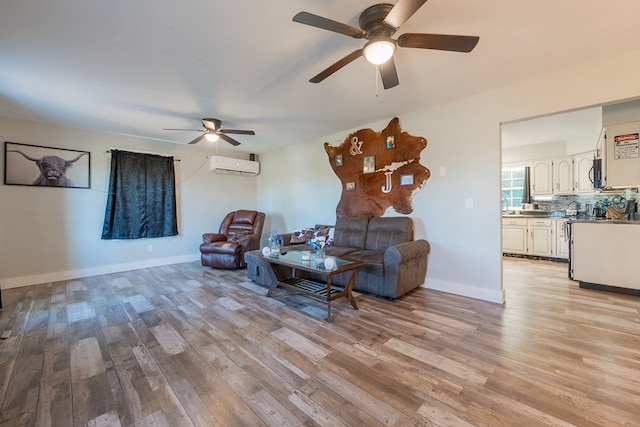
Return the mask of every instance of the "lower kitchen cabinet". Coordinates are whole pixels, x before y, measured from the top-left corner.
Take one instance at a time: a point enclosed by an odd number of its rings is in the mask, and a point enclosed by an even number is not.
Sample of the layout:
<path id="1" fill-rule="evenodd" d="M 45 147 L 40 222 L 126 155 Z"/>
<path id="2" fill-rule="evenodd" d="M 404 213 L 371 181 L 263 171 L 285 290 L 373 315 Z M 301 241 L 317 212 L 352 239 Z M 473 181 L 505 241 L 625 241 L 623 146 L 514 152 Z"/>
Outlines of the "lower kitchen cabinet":
<path id="1" fill-rule="evenodd" d="M 568 219 L 554 219 L 555 225 L 555 239 L 556 247 L 554 257 L 564 259 L 569 259 L 569 242 L 568 223 Z"/>
<path id="2" fill-rule="evenodd" d="M 523 218 L 503 218 L 502 227 L 502 250 L 504 253 L 517 254 L 527 254 L 527 219 Z"/>
<path id="3" fill-rule="evenodd" d="M 527 219 L 528 235 L 528 249 L 527 254 L 531 255 L 547 257 L 553 257 L 553 241 L 552 220 L 547 218 L 543 219 Z"/>
<path id="4" fill-rule="evenodd" d="M 536 218 L 503 218 L 502 225 L 502 249 L 503 253 L 510 254 L 529 255 L 550 258 L 555 258 L 568 259 L 568 252 L 569 244 L 566 219 Z"/>

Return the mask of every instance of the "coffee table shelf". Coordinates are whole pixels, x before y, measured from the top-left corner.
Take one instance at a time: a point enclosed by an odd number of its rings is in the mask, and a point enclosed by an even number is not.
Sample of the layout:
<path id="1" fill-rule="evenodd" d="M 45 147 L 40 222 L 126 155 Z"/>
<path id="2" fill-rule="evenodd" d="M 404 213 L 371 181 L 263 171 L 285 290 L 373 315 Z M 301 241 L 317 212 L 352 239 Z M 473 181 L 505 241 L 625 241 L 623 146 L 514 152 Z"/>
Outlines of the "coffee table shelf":
<path id="1" fill-rule="evenodd" d="M 299 289 L 302 291 L 321 296 L 326 300 L 327 294 L 327 283 L 302 278 L 292 277 L 284 279 L 279 282 L 293 288 Z M 344 292 L 344 288 L 332 285 L 330 293 L 330 297 L 335 297 Z"/>
<path id="2" fill-rule="evenodd" d="M 266 296 L 271 296 L 279 284 L 290 287 L 313 296 L 321 297 L 327 304 L 327 321 L 332 323 L 331 306 L 331 301 L 344 296 L 354 309 L 358 311 L 358 306 L 353 296 L 352 291 L 360 269 L 365 263 L 335 258 L 335 268 L 328 270 L 311 262 L 301 260 L 301 251 L 291 251 L 274 258 L 266 257 L 260 257 L 265 261 L 267 273 L 271 284 Z M 332 285 L 332 277 L 343 273 L 351 273 L 346 287 Z M 285 278 L 277 278 L 273 268 L 274 264 L 291 267 L 290 276 Z M 297 270 L 319 275 L 324 280 L 314 280 L 307 278 L 296 277 Z"/>

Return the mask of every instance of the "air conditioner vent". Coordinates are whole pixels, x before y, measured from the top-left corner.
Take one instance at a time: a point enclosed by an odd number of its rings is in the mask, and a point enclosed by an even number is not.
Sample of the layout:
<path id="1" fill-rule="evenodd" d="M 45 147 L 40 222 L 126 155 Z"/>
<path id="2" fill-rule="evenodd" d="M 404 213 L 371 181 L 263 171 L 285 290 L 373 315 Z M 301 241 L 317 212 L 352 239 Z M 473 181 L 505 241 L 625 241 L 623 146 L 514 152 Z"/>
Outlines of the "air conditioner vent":
<path id="1" fill-rule="evenodd" d="M 217 156 L 210 156 L 210 170 L 217 173 L 254 176 L 258 174 L 260 170 L 260 166 L 259 162 L 255 161 L 232 158 Z"/>

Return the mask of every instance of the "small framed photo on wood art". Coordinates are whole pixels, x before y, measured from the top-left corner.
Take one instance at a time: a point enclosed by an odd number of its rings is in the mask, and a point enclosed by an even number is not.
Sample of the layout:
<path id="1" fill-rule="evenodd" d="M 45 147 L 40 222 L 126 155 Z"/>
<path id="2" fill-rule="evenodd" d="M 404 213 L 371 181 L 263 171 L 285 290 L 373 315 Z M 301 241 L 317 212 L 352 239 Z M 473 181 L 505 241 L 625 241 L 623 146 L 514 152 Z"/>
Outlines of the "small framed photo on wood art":
<path id="1" fill-rule="evenodd" d="M 390 149 L 395 148 L 395 137 L 392 135 L 390 135 L 386 137 L 386 149 Z"/>
<path id="2" fill-rule="evenodd" d="M 342 166 L 343 164 L 343 159 L 342 154 L 337 154 L 335 157 L 335 166 Z"/>
<path id="3" fill-rule="evenodd" d="M 408 174 L 404 175 L 401 175 L 400 178 L 400 185 L 402 186 L 406 186 L 413 185 L 414 183 L 414 175 L 412 174 Z"/>
<path id="4" fill-rule="evenodd" d="M 356 186 L 355 182 L 347 182 L 345 185 L 347 191 L 355 191 Z"/>
<path id="5" fill-rule="evenodd" d="M 363 160 L 363 173 L 366 174 L 375 172 L 375 156 L 365 156 Z"/>

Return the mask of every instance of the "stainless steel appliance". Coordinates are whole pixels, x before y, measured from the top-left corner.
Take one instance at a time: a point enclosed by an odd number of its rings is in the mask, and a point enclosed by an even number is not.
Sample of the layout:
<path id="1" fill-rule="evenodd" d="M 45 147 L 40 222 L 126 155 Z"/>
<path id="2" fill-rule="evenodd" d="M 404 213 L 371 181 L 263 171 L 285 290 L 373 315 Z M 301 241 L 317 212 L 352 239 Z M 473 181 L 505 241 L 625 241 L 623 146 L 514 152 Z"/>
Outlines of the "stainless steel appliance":
<path id="1" fill-rule="evenodd" d="M 590 175 L 594 190 L 595 189 L 600 189 L 603 187 L 602 172 L 602 159 L 598 158 L 593 160 L 593 164 L 590 173 Z"/>
<path id="2" fill-rule="evenodd" d="M 592 217 L 596 215 L 595 208 L 595 204 L 593 203 L 586 203 L 585 206 L 585 215 L 588 217 Z"/>

